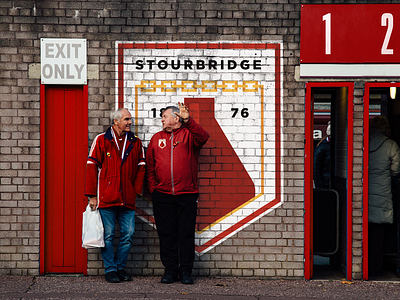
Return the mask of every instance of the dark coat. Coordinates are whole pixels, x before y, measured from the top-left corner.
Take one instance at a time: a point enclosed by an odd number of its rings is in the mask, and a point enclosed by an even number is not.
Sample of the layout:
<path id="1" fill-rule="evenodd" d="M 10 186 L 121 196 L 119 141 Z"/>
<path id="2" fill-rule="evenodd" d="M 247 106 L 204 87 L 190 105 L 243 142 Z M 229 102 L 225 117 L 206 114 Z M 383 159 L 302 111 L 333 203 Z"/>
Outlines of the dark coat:
<path id="1" fill-rule="evenodd" d="M 391 185 L 391 176 L 397 176 L 400 172 L 400 150 L 396 142 L 392 140 L 378 130 L 372 128 L 370 131 L 369 156 L 369 202 L 368 206 L 369 210 L 369 222 L 374 223 L 393 223 L 393 207 Z"/>
<path id="2" fill-rule="evenodd" d="M 326 138 L 317 146 L 314 155 L 314 166 L 313 173 L 315 188 L 322 189 L 330 189 L 330 175 L 331 171 L 330 169 L 331 165 L 330 152 L 330 143 L 328 138 Z"/>

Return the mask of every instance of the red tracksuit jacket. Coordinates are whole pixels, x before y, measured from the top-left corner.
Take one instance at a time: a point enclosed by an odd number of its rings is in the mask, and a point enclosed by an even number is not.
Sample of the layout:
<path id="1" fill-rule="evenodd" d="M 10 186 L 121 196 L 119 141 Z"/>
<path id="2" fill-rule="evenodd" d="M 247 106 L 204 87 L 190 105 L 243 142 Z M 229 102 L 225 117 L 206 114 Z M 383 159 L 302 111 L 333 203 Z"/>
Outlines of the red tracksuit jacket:
<path id="1" fill-rule="evenodd" d="M 145 161 L 144 152 L 141 141 L 130 132 L 126 132 L 126 144 L 123 160 L 118 152 L 118 147 L 110 128 L 106 132 L 99 135 L 94 139 L 87 162 L 86 175 L 85 196 L 98 196 L 98 208 L 104 208 L 114 206 L 125 206 L 132 209 L 135 209 L 136 194 L 142 194 L 143 185 L 145 173 Z"/>
<path id="2" fill-rule="evenodd" d="M 198 163 L 198 157 L 199 151 L 209 138 L 209 134 L 198 124 L 191 118 L 188 122 L 178 129 L 172 132 L 160 131 L 153 136 L 149 144 L 146 155 L 147 175 L 148 185 L 151 193 L 156 189 L 160 192 L 168 194 L 177 195 L 187 193 L 199 193 L 197 181 Z"/>

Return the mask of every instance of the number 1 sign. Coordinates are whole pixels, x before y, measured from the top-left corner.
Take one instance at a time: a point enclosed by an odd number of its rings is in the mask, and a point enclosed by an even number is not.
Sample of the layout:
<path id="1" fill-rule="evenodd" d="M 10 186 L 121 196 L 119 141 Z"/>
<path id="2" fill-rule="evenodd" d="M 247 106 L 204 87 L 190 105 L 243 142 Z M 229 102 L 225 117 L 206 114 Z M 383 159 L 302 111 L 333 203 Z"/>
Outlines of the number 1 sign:
<path id="1" fill-rule="evenodd" d="M 360 76 L 375 77 L 395 77 L 400 76 L 399 64 L 400 60 L 400 8 L 400 4 L 359 4 L 349 5 L 302 5 L 301 11 L 300 76 L 325 76 L 356 77 Z"/>
<path id="2" fill-rule="evenodd" d="M 117 107 L 128 107 L 134 117 L 134 125 L 136 133 L 146 148 L 154 133 L 162 130 L 160 114 L 166 106 L 184 102 L 189 107 L 191 116 L 209 132 L 210 139 L 199 153 L 199 184 L 200 194 L 196 233 L 196 251 L 201 255 L 282 204 L 281 144 L 281 43 L 253 43 L 215 42 L 190 43 L 186 42 L 117 42 Z M 138 216 L 153 226 L 154 222 L 150 195 L 145 190 L 143 198 L 137 200 L 137 208 Z"/>

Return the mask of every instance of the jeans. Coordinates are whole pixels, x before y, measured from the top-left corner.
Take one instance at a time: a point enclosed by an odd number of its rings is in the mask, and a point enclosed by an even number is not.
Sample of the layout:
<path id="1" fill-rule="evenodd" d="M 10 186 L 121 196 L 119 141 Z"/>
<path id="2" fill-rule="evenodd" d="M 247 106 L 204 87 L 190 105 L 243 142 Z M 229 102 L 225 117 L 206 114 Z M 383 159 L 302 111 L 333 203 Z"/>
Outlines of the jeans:
<path id="1" fill-rule="evenodd" d="M 104 228 L 104 235 L 105 247 L 101 248 L 101 253 L 103 258 L 105 269 L 105 274 L 114 271 L 123 270 L 126 264 L 128 255 L 132 244 L 133 237 L 135 230 L 135 211 L 125 207 L 110 207 L 108 208 L 99 208 L 99 210 L 102 220 Z M 115 229 L 116 219 L 120 226 L 120 237 L 115 255 L 114 252 L 114 245 Z"/>

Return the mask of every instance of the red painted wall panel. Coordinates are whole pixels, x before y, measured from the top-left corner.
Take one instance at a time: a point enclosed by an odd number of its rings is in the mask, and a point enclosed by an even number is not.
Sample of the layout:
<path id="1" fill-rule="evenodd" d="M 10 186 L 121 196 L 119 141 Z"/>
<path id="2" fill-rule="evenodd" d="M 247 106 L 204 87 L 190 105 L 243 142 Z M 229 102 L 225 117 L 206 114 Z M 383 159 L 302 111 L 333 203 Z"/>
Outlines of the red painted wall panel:
<path id="1" fill-rule="evenodd" d="M 202 230 L 211 224 L 230 213 L 244 204 L 255 196 L 255 187 L 253 182 L 229 141 L 215 118 L 214 98 L 186 98 L 185 103 L 190 110 L 192 117 L 210 134 L 210 138 L 201 150 L 203 155 L 199 156 L 199 188 L 200 192 L 199 205 L 199 212 L 196 225 L 198 230 Z"/>

